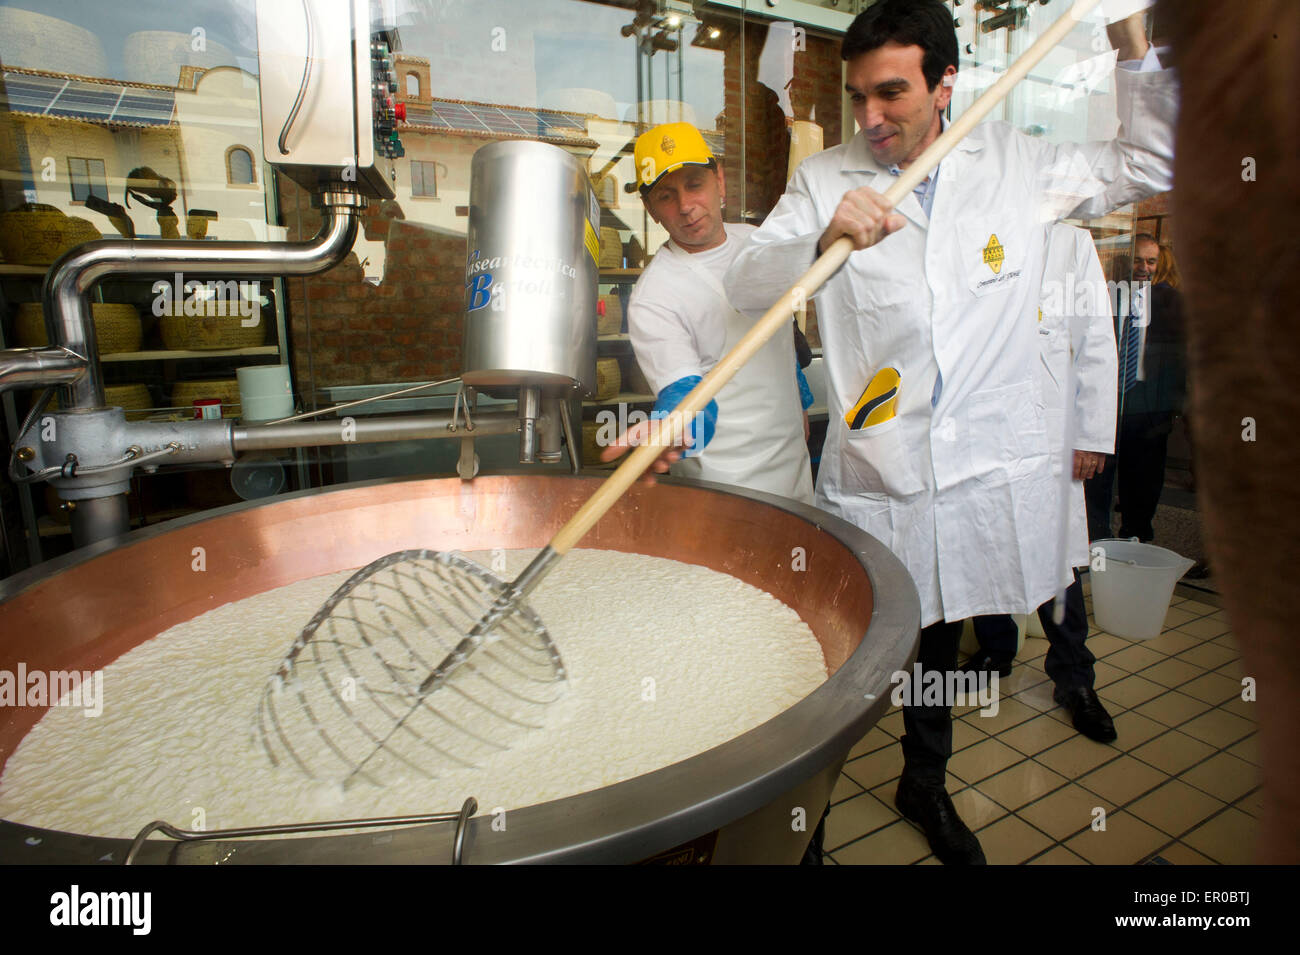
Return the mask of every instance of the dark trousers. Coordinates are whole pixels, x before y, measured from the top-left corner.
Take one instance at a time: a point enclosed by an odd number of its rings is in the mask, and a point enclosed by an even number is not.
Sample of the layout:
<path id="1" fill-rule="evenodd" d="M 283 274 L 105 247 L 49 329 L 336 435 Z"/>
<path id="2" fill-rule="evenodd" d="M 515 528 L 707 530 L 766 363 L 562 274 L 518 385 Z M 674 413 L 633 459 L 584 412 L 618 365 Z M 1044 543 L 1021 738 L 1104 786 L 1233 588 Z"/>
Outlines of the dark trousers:
<path id="1" fill-rule="evenodd" d="M 1138 537 L 1142 542 L 1154 539 L 1152 523 L 1164 484 L 1168 440 L 1172 425 L 1172 412 L 1127 412 L 1120 418 L 1117 439 L 1117 457 L 1107 457 L 1105 469 L 1084 483 L 1090 541 L 1112 536 L 1110 512 L 1117 470 L 1121 524 L 1118 534 L 1120 538 Z"/>
<path id="2" fill-rule="evenodd" d="M 1152 523 L 1164 484 L 1168 440 L 1172 423 L 1172 413 L 1168 412 L 1126 413 L 1121 420 L 1117 446 L 1119 465 L 1117 478 L 1121 519 L 1120 538 L 1138 537 L 1142 542 L 1154 539 Z"/>
<path id="3" fill-rule="evenodd" d="M 904 706 L 903 711 L 904 735 L 901 741 L 904 757 L 904 776 L 915 782 L 943 787 L 946 777 L 946 764 L 952 750 L 951 709 L 946 705 L 932 706 Z M 962 621 L 936 623 L 922 629 L 918 657 L 922 670 L 946 673 L 957 668 L 958 649 L 962 630 Z"/>
<path id="4" fill-rule="evenodd" d="M 1062 624 L 1058 626 L 1053 621 L 1054 601 L 1048 601 L 1036 610 L 1050 647 L 1043 663 L 1047 674 L 1059 688 L 1066 690 L 1078 687 L 1093 688 L 1095 656 L 1085 647 L 1088 630 L 1086 607 L 1077 570 L 1073 581 L 1066 590 L 1065 613 Z M 973 626 L 981 649 L 988 653 L 996 664 L 1011 661 L 1016 653 L 1017 628 L 1010 614 L 974 617 Z"/>

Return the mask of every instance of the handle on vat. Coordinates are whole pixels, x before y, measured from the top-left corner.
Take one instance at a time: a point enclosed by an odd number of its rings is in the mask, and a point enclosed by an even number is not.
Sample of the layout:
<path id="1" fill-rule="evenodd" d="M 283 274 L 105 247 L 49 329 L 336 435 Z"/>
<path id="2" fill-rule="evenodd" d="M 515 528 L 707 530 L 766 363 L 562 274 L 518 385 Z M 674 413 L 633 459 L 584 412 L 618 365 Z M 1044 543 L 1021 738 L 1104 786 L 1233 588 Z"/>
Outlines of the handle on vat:
<path id="1" fill-rule="evenodd" d="M 708 404 L 746 362 L 788 321 L 798 305 L 804 304 L 844 264 L 853 250 L 850 238 L 839 237 L 681 402 L 664 426 L 651 431 L 650 440 L 634 449 L 619 467 L 557 533 L 549 545 L 560 556 L 568 552 L 603 517 L 661 453 L 681 435 L 684 423 L 690 420 Z M 891 210 L 932 172 L 944 156 L 982 120 L 1036 64 L 1099 4 L 1101 0 L 1076 0 L 1072 7 L 1054 22 L 1012 65 L 897 178 L 883 197 Z"/>

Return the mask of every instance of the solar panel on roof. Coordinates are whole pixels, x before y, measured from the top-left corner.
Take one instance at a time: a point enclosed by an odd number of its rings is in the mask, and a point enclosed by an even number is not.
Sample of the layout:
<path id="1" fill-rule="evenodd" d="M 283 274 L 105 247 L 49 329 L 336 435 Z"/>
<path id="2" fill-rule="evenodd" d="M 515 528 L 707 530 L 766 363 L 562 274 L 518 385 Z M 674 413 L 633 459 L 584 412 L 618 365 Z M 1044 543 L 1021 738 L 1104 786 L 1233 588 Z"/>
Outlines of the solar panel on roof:
<path id="1" fill-rule="evenodd" d="M 43 111 L 52 99 L 53 93 L 49 91 L 28 89 L 15 89 L 11 86 L 8 90 L 8 98 L 12 108 L 38 112 Z"/>
<path id="2" fill-rule="evenodd" d="M 483 123 L 477 119 L 471 111 L 461 104 L 440 103 L 434 108 L 435 112 L 443 117 L 449 125 L 454 128 L 466 130 L 477 130 L 486 129 Z"/>
<path id="3" fill-rule="evenodd" d="M 497 132 L 517 133 L 526 131 L 525 127 L 500 111 L 492 108 L 477 107 L 472 110 L 476 118 L 490 129 Z"/>
<path id="4" fill-rule="evenodd" d="M 54 102 L 60 105 L 64 105 L 70 102 L 109 106 L 114 105 L 120 97 L 120 90 L 89 90 L 70 88 L 58 94 Z"/>
<path id="5" fill-rule="evenodd" d="M 408 104 L 407 109 L 408 121 L 421 124 L 433 126 L 437 128 L 448 128 L 449 124 L 441 117 L 435 114 L 429 106 L 419 106 Z"/>
<path id="6" fill-rule="evenodd" d="M 171 92 L 140 89 L 118 85 L 96 84 L 5 72 L 4 79 L 10 108 L 18 111 L 42 113 L 53 116 L 87 119 L 102 122 L 134 122 L 162 125 L 170 123 L 175 97 Z"/>
<path id="7" fill-rule="evenodd" d="M 112 114 L 112 119 L 125 119 L 130 121 L 165 122 L 170 119 L 174 104 L 170 97 L 156 96 L 158 97 L 127 95 L 121 98 Z"/>
<path id="8" fill-rule="evenodd" d="M 528 110 L 508 107 L 496 107 L 501 113 L 523 126 L 536 122 L 536 113 Z"/>
<path id="9" fill-rule="evenodd" d="M 537 113 L 537 124 L 547 131 L 542 135 L 570 135 L 575 129 L 579 133 L 585 133 L 586 126 L 576 122 L 567 116 L 557 116 L 553 113 Z M 559 133 L 550 133 L 550 130 L 559 130 Z"/>
<path id="10" fill-rule="evenodd" d="M 130 105 L 134 108 L 155 106 L 170 108 L 173 101 L 170 96 L 150 96 L 127 93 L 121 97 L 121 105 Z"/>
<path id="11" fill-rule="evenodd" d="M 12 93 L 18 91 L 32 95 L 43 96 L 51 96 L 64 86 L 64 82 L 55 82 L 42 78 L 5 73 L 6 88 Z"/>

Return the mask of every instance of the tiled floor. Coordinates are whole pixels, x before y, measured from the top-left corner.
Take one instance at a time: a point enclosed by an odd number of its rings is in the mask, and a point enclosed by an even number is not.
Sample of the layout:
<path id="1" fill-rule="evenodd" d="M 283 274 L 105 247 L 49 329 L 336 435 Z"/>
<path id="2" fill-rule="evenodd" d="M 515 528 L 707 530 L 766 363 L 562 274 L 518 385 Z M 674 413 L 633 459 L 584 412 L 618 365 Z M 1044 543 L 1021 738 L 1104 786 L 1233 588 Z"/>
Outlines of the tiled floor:
<path id="1" fill-rule="evenodd" d="M 1075 733 L 1066 712 L 1054 704 L 1042 661 L 1048 645 L 1042 638 L 1027 638 L 1010 677 L 1002 681 L 999 713 L 990 719 L 971 707 L 954 712 L 954 752 L 949 764 L 948 789 L 961 816 L 978 835 L 990 864 L 1132 864 L 1154 860 L 1177 864 L 1233 864 L 1251 862 L 1260 810 L 1257 742 L 1252 703 L 1241 700 L 1243 668 L 1224 612 L 1201 600 L 1174 596 L 1161 637 L 1136 643 L 1099 631 L 1092 623 L 1088 645 L 1097 658 L 1096 689 L 1115 721 L 1119 739 L 1111 745 L 1098 744 Z M 893 708 L 852 751 L 833 794 L 824 846 L 835 864 L 936 863 L 921 832 L 897 814 L 892 801 L 902 766 L 902 713 Z"/>

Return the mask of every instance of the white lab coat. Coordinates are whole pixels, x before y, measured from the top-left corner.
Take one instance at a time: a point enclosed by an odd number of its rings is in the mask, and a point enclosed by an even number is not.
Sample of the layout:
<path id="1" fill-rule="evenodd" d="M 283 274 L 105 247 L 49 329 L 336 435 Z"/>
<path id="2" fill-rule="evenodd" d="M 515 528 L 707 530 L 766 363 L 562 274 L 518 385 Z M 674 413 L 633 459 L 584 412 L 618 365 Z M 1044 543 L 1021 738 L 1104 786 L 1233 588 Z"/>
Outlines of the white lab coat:
<path id="1" fill-rule="evenodd" d="M 1116 426 L 1118 360 L 1106 280 L 1089 232 L 1059 222 L 1050 229 L 1043 279 L 1037 335 L 1041 359 L 1036 369 L 1049 444 L 1053 449 L 1053 478 L 1059 495 L 1062 467 L 1073 469 L 1073 449 L 1113 454 Z M 1067 536 L 1069 565 L 1076 567 L 1086 566 L 1090 558 L 1083 482 L 1070 482 Z M 1068 403 L 1065 398 L 1071 361 L 1074 367 L 1074 400 Z M 1074 435 L 1066 444 L 1067 413 L 1073 413 Z"/>
<path id="2" fill-rule="evenodd" d="M 884 542 L 907 565 L 920 593 L 923 625 L 982 614 L 1032 612 L 1070 579 L 1055 559 L 1055 494 L 1044 400 L 1035 379 L 1038 303 L 1049 229 L 1063 215 L 1090 217 L 1172 187 L 1173 130 L 1178 95 L 1172 71 L 1134 72 L 1122 69 L 1115 75 L 1121 127 L 1118 139 L 1106 143 L 1052 145 L 995 122 L 979 126 L 943 160 L 930 220 L 912 194 L 897 206 L 906 226 L 870 249 L 855 253 L 817 295 L 830 416 L 817 485 L 817 505 L 850 521 Z M 894 181 L 858 134 L 851 142 L 814 155 L 801 164 L 779 203 L 730 268 L 724 281 L 733 306 L 760 314 L 815 261 L 817 241 L 845 192 L 865 185 L 883 194 Z M 873 376 L 886 366 L 902 375 L 894 418 L 852 433 L 842 420 Z"/>

